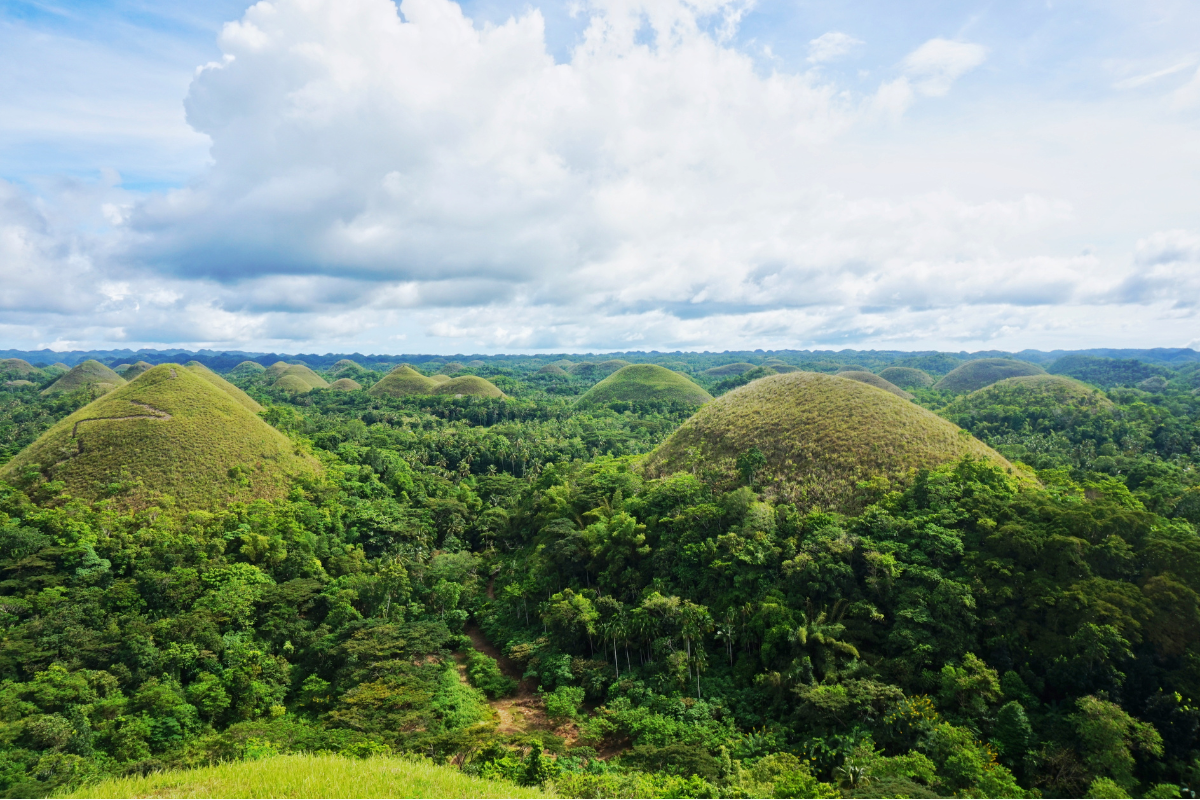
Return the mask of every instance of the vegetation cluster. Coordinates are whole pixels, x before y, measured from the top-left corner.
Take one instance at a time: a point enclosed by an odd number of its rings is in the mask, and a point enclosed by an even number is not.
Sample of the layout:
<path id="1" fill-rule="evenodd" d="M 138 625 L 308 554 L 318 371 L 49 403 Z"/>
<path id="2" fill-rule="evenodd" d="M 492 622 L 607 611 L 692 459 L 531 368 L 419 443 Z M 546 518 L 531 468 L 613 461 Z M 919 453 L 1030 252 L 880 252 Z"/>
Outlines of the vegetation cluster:
<path id="1" fill-rule="evenodd" d="M 952 353 L 840 363 L 673 353 L 657 366 L 717 397 L 696 409 L 695 399 L 656 392 L 661 373 L 593 359 L 549 365 L 545 359 L 397 364 L 231 365 L 224 378 L 201 366 L 155 365 L 122 385 L 41 394 L 63 374 L 30 364 L 25 384 L 0 388 L 0 791 L 9 796 L 251 793 L 247 787 L 327 787 L 320 793 L 621 797 L 1181 797 L 1200 789 L 1200 403 L 1189 368 L 1084 363 L 1096 383 L 1049 366 L 1019 377 L 982 365 L 994 381 L 970 391 L 907 382 L 913 401 L 834 373 L 904 368 L 947 377 L 964 362 Z M 501 394 L 375 391 L 417 377 L 439 387 L 472 377 Z M 651 376 L 625 396 L 578 402 L 620 373 Z M 277 383 L 299 365 L 327 384 L 296 392 Z"/>

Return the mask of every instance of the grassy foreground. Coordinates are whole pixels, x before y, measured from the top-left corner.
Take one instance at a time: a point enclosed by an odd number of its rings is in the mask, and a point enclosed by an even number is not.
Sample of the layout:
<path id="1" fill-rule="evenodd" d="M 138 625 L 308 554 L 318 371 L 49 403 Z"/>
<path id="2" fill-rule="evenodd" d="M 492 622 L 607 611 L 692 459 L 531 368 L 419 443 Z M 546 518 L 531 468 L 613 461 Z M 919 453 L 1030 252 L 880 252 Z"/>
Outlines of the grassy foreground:
<path id="1" fill-rule="evenodd" d="M 376 757 L 365 760 L 333 755 L 288 754 L 246 762 L 236 762 L 201 768 L 106 780 L 67 796 L 77 798 L 202 798 L 211 797 L 236 798 L 534 798 L 547 796 L 539 791 L 498 780 L 486 780 L 467 775 L 451 767 L 393 757 Z"/>

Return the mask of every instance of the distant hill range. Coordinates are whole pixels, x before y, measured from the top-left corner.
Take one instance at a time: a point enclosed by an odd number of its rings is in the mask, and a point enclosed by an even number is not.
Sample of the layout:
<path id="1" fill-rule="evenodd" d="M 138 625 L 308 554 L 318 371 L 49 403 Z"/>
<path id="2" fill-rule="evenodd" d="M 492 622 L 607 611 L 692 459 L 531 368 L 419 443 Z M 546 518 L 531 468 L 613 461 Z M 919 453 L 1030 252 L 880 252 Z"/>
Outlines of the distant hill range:
<path id="1" fill-rule="evenodd" d="M 319 354 L 169 349 L 51 351 L 0 350 L 0 359 L 19 358 L 39 367 L 57 362 L 72 366 L 92 359 L 109 366 L 144 361 L 151 364 L 199 362 L 218 372 L 226 372 L 245 361 L 254 361 L 266 367 L 279 361 L 300 361 L 314 369 L 327 369 L 342 359 L 350 359 L 368 369 L 389 368 L 399 363 L 459 362 L 480 361 L 491 364 L 534 358 L 548 362 L 569 357 L 574 361 L 623 359 L 632 362 L 658 361 L 668 356 L 703 356 L 712 360 L 713 366 L 761 359 L 768 354 L 797 362 L 834 362 L 866 365 L 900 360 L 915 362 L 904 366 L 930 368 L 923 360 L 946 361 L 944 368 L 932 370 L 943 375 L 952 368 L 950 360 L 965 361 L 984 358 L 1014 358 L 1041 365 L 1049 364 L 1067 356 L 1136 360 L 1144 363 L 1176 367 L 1200 361 L 1200 352 L 1186 348 L 1118 349 L 1113 347 L 1080 350 L 1028 351 L 1012 352 L 995 350 L 951 353 L 940 351 L 818 350 L 726 351 L 722 352 L 646 351 L 612 352 L 600 354 L 563 353 L 559 354 L 517 355 L 459 354 L 450 355 L 331 353 Z"/>

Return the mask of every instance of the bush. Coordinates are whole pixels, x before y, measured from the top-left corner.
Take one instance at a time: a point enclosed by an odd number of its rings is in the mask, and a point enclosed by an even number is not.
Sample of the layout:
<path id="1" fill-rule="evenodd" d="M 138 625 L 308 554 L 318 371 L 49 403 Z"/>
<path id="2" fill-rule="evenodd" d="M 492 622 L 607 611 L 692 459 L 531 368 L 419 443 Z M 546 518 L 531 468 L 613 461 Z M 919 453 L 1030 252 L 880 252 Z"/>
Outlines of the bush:
<path id="1" fill-rule="evenodd" d="M 582 687 L 560 686 L 552 692 L 543 695 L 547 716 L 556 722 L 560 723 L 569 719 L 573 719 L 577 716 L 579 708 L 585 698 L 585 691 Z"/>
<path id="2" fill-rule="evenodd" d="M 514 694 L 518 686 L 517 681 L 504 675 L 501 671 L 495 659 L 477 650 L 471 649 L 467 651 L 467 661 L 466 670 L 468 679 L 473 686 L 481 690 L 492 700 Z"/>

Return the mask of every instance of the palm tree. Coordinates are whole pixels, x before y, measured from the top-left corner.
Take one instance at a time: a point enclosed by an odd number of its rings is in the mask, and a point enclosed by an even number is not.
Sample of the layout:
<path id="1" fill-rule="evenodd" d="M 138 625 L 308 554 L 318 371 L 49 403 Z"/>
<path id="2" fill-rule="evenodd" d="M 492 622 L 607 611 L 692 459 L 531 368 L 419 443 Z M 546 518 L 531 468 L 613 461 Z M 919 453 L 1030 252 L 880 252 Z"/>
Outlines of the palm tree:
<path id="1" fill-rule="evenodd" d="M 801 612 L 801 624 L 788 636 L 791 642 L 812 658 L 812 663 L 820 665 L 823 677 L 836 667 L 836 656 L 840 654 L 858 659 L 859 653 L 853 645 L 840 639 L 846 628 L 841 622 L 849 604 L 845 601 L 838 601 L 831 611 L 827 609 L 815 614 L 810 601 L 805 612 Z"/>

